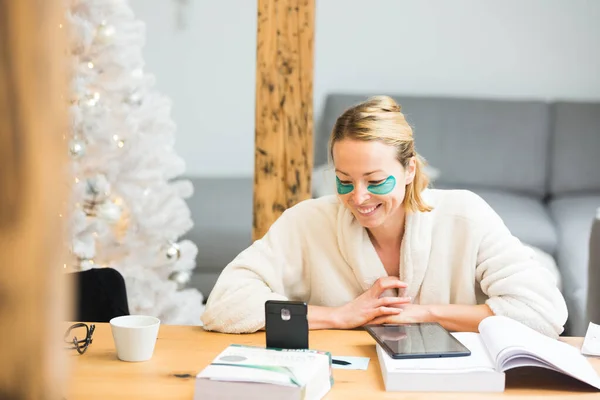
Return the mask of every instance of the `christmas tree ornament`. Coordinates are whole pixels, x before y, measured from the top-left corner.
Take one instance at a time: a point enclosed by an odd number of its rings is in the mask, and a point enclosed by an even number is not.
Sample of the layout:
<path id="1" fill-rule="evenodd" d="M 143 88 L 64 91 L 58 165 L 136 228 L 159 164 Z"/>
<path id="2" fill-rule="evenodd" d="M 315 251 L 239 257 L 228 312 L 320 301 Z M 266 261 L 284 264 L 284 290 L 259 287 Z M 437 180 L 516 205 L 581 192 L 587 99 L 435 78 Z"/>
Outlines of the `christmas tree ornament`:
<path id="1" fill-rule="evenodd" d="M 111 224 L 118 222 L 121 218 L 122 210 L 120 206 L 111 201 L 106 201 L 96 206 L 96 216 L 106 221 Z"/>
<path id="2" fill-rule="evenodd" d="M 181 256 L 181 252 L 180 248 L 178 244 L 174 242 L 170 242 L 170 243 L 167 248 L 166 253 L 167 259 L 171 260 L 169 261 L 174 261 L 179 260 L 180 256 Z"/>
<path id="3" fill-rule="evenodd" d="M 74 139 L 69 142 L 69 151 L 70 155 L 73 159 L 77 159 L 81 157 L 85 154 L 85 144 L 82 140 Z"/>
<path id="4" fill-rule="evenodd" d="M 177 290 L 181 290 L 185 288 L 189 282 L 191 278 L 191 273 L 188 271 L 174 271 L 169 275 L 169 279 L 177 284 Z"/>
<path id="5" fill-rule="evenodd" d="M 115 134 L 114 136 L 113 134 L 113 141 L 116 142 L 117 146 L 118 147 L 120 148 L 124 147 L 125 142 L 119 136 Z"/>
<path id="6" fill-rule="evenodd" d="M 89 108 L 97 106 L 96 105 L 100 99 L 100 94 L 96 91 L 86 91 L 82 98 L 82 100 L 83 104 Z"/>
<path id="7" fill-rule="evenodd" d="M 142 104 L 142 98 L 141 93 L 137 90 L 133 90 L 125 99 L 126 102 L 131 105 L 138 106 Z"/>
<path id="8" fill-rule="evenodd" d="M 105 175 L 100 173 L 86 179 L 86 194 L 89 199 L 93 199 L 98 203 L 103 202 L 106 198 L 110 196 L 110 185 Z"/>
<path id="9" fill-rule="evenodd" d="M 78 267 L 80 271 L 84 271 L 92 269 L 95 267 L 95 264 L 93 259 L 88 259 L 82 258 L 84 259 L 79 259 L 79 263 Z"/>
<path id="10" fill-rule="evenodd" d="M 109 25 L 106 20 L 102 21 L 100 25 L 98 26 L 96 34 L 96 38 L 99 42 L 103 44 L 107 44 L 111 42 L 115 33 L 115 27 L 111 25 Z"/>

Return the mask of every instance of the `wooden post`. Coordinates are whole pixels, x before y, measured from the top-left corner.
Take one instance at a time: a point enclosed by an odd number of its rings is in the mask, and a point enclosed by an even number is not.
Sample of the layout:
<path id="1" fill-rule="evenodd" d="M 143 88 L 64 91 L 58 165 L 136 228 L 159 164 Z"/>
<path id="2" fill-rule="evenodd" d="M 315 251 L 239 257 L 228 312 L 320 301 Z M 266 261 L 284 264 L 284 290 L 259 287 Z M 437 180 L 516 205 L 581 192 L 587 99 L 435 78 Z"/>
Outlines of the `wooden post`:
<path id="1" fill-rule="evenodd" d="M 64 240 L 61 213 L 67 195 L 66 141 L 62 140 L 67 128 L 64 94 L 67 63 L 63 30 L 60 25 L 65 5 L 62 0 L 0 0 L 0 356 L 0 399 L 43 399 L 62 398 L 66 371 L 62 360 L 66 355 L 62 345 L 63 322 L 66 317 L 66 297 L 63 285 L 62 265 Z"/>
<path id="2" fill-rule="evenodd" d="M 314 15 L 314 0 L 258 0 L 257 56 L 256 67 L 256 128 L 253 225 L 253 240 L 260 239 L 286 208 L 311 197 L 311 174 L 313 162 L 313 121 L 312 102 Z"/>

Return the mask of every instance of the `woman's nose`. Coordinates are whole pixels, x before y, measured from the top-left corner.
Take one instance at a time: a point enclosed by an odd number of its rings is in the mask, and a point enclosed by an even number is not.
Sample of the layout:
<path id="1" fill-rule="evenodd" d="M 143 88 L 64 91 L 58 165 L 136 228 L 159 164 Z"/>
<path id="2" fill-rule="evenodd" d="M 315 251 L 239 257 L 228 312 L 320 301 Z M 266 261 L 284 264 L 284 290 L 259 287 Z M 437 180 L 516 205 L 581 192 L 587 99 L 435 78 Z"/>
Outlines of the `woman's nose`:
<path id="1" fill-rule="evenodd" d="M 352 191 L 353 200 L 356 205 L 359 205 L 363 203 L 370 198 L 370 194 L 363 185 L 355 185 L 355 188 L 353 192 Z"/>

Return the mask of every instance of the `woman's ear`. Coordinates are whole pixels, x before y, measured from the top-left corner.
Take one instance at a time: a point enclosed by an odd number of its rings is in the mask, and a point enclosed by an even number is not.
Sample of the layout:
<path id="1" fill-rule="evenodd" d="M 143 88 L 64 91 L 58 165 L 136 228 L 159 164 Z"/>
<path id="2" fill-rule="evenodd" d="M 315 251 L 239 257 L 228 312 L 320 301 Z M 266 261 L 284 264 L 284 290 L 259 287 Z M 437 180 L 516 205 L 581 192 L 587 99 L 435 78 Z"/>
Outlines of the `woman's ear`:
<path id="1" fill-rule="evenodd" d="M 415 157 L 411 157 L 408 164 L 406 169 L 405 170 L 405 185 L 407 185 L 411 184 L 414 180 L 416 172 L 417 166 L 416 159 Z"/>

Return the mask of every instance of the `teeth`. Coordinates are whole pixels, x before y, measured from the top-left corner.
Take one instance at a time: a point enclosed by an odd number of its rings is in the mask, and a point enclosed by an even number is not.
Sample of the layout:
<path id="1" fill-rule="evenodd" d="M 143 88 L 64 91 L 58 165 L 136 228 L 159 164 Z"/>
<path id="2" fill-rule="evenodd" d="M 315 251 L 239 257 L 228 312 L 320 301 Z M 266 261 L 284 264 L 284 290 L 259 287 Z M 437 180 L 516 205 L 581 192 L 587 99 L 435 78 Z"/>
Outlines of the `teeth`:
<path id="1" fill-rule="evenodd" d="M 373 207 L 365 209 L 358 209 L 359 213 L 363 214 L 367 214 L 375 210 L 376 206 Z"/>

